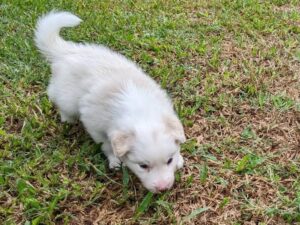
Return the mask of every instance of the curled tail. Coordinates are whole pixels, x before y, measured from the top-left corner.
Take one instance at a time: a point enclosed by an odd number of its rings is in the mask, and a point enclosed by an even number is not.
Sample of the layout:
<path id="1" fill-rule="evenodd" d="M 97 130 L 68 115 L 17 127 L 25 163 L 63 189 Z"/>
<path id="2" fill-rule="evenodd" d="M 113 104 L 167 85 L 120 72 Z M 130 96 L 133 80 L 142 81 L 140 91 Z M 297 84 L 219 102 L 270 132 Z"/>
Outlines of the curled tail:
<path id="1" fill-rule="evenodd" d="M 36 28 L 35 33 L 35 42 L 40 51 L 45 55 L 47 59 L 51 60 L 56 56 L 63 54 L 65 50 L 67 50 L 70 43 L 64 40 L 59 36 L 59 32 L 62 27 L 73 27 L 77 25 L 81 22 L 81 19 L 74 15 L 68 12 L 57 12 L 53 11 L 39 18 Z"/>

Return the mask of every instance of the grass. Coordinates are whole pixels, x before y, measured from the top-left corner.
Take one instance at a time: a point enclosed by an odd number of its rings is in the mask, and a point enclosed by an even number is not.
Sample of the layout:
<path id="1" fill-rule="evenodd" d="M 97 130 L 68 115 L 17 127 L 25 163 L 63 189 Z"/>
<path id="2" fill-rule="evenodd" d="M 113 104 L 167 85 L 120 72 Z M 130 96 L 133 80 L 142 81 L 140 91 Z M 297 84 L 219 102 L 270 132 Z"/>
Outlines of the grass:
<path id="1" fill-rule="evenodd" d="M 300 224 L 300 52 L 299 48 L 300 34 L 300 4 L 295 0 L 258 1 L 254 0 L 190 1 L 51 1 L 11 1 L 3 0 L 0 4 L 0 193 L 0 224 L 7 224 L 154 224 Z M 33 31 L 38 16 L 54 8 L 71 11 L 80 16 L 84 21 L 79 27 L 62 31 L 64 38 L 80 42 L 92 42 L 104 44 L 134 60 L 166 89 L 172 97 L 179 115 L 184 124 L 188 140 L 182 147 L 186 163 L 184 169 L 176 173 L 176 184 L 172 190 L 156 195 L 147 192 L 126 168 L 118 172 L 108 170 L 107 161 L 101 152 L 101 146 L 94 144 L 81 125 L 62 124 L 55 108 L 49 101 L 45 92 L 50 74 L 49 67 L 33 45 Z"/>

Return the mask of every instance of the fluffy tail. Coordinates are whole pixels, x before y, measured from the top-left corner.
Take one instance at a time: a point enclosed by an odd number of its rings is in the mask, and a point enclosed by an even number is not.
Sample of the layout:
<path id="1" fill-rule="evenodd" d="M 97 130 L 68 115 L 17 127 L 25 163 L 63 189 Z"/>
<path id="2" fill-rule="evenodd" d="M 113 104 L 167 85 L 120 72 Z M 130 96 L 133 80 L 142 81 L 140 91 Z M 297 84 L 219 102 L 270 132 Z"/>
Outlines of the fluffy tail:
<path id="1" fill-rule="evenodd" d="M 35 32 L 35 42 L 40 51 L 45 55 L 48 60 L 50 60 L 57 56 L 61 55 L 66 50 L 67 50 L 70 45 L 70 43 L 64 40 L 59 36 L 59 32 L 62 27 L 73 27 L 77 25 L 81 22 L 81 19 L 74 15 L 68 12 L 57 12 L 53 11 L 39 18 Z"/>

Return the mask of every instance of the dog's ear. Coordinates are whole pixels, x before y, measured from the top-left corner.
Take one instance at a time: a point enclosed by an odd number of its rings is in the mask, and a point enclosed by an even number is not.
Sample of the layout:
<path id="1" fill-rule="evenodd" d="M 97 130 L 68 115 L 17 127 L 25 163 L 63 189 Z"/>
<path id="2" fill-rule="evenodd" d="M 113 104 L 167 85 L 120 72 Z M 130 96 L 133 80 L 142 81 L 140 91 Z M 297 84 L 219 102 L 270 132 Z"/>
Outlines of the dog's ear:
<path id="1" fill-rule="evenodd" d="M 111 143 L 114 155 L 117 157 L 121 157 L 125 155 L 130 149 L 132 145 L 134 137 L 134 135 L 132 132 L 116 131 L 111 136 Z"/>
<path id="2" fill-rule="evenodd" d="M 186 137 L 185 136 L 183 127 L 179 119 L 175 116 L 167 116 L 163 118 L 166 125 L 167 132 L 171 134 L 174 138 L 175 139 L 175 143 L 178 144 L 184 143 L 186 141 Z"/>

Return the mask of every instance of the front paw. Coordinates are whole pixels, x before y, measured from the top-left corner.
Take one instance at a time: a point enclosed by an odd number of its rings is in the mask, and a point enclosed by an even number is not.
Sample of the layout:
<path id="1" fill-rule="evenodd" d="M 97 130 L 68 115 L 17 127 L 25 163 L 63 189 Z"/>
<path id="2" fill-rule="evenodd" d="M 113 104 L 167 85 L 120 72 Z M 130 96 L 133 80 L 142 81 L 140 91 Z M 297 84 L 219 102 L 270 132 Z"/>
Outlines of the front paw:
<path id="1" fill-rule="evenodd" d="M 177 169 L 181 169 L 182 168 L 184 164 L 184 160 L 182 156 L 183 155 L 179 155 L 176 167 Z"/>
<path id="2" fill-rule="evenodd" d="M 119 170 L 121 166 L 121 162 L 117 157 L 113 156 L 108 158 L 109 162 L 109 167 L 110 169 Z"/>

